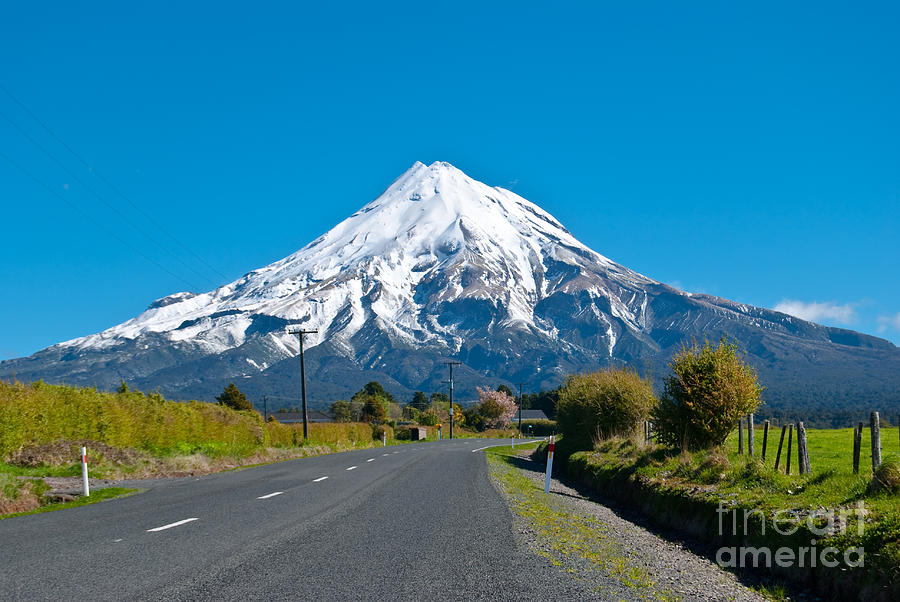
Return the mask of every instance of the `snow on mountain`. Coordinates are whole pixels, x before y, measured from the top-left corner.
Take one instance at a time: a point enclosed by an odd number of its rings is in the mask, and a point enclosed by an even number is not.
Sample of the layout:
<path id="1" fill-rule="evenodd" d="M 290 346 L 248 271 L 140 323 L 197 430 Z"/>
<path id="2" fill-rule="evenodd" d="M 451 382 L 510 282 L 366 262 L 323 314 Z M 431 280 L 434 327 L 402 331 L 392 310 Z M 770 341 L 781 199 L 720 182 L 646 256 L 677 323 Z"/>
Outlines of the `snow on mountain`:
<path id="1" fill-rule="evenodd" d="M 503 308 L 496 326 L 526 328 L 553 338 L 555 328 L 535 314 L 535 304 L 558 290 L 584 289 L 592 296 L 610 298 L 610 314 L 639 330 L 642 305 L 634 303 L 638 287 L 655 282 L 615 263 L 585 246 L 546 211 L 512 192 L 475 181 L 448 163 L 436 162 L 429 166 L 417 162 L 379 197 L 292 256 L 251 272 L 236 281 L 205 294 L 180 293 L 158 300 L 140 316 L 98 334 L 62 343 L 63 347 L 98 349 L 150 333 L 164 333 L 171 341 L 191 341 L 213 354 L 243 345 L 254 315 L 268 315 L 319 329 L 320 335 L 309 337 L 310 348 L 326 338 L 351 353 L 350 339 L 370 320 L 397 342 L 413 346 L 436 343 L 451 352 L 459 352 L 466 329 L 443 324 L 424 309 L 443 303 L 467 299 L 484 300 Z M 560 263 L 582 273 L 580 279 L 545 278 L 551 264 Z M 296 338 L 283 332 L 271 332 L 268 336 L 292 354 L 297 350 Z M 627 302 L 609 289 L 607 277 L 624 289 L 634 289 Z M 607 345 L 610 355 L 615 345 L 616 334 L 610 325 Z"/>

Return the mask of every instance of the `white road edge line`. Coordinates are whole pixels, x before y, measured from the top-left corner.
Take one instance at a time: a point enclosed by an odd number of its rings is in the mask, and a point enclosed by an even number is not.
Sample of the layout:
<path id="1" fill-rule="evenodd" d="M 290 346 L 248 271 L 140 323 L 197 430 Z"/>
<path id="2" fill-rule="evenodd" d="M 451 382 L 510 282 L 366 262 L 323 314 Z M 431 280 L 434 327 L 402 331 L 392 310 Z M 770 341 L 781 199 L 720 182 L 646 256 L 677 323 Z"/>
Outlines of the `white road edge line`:
<path id="1" fill-rule="evenodd" d="M 492 447 L 503 446 L 508 444 L 504 443 L 500 443 L 498 444 L 490 445 L 479 448 L 470 451 L 473 453 Z M 528 444 L 536 442 L 538 442 L 541 440 L 534 440 L 530 441 L 526 441 L 519 443 L 522 444 Z"/>
<path id="2" fill-rule="evenodd" d="M 266 495 L 260 496 L 256 499 L 266 499 L 271 498 L 282 494 L 285 493 L 281 491 L 277 491 Z"/>
<path id="3" fill-rule="evenodd" d="M 190 522 L 200 520 L 197 518 L 189 518 L 159 527 L 150 529 L 147 529 L 147 532 L 156 532 L 161 531 L 182 525 Z"/>
<path id="4" fill-rule="evenodd" d="M 320 482 L 324 480 L 330 478 L 327 476 L 322 476 L 324 477 L 317 478 L 312 481 L 314 482 Z"/>
<path id="5" fill-rule="evenodd" d="M 352 466 L 344 469 L 348 471 L 353 470 L 357 468 L 357 466 Z"/>

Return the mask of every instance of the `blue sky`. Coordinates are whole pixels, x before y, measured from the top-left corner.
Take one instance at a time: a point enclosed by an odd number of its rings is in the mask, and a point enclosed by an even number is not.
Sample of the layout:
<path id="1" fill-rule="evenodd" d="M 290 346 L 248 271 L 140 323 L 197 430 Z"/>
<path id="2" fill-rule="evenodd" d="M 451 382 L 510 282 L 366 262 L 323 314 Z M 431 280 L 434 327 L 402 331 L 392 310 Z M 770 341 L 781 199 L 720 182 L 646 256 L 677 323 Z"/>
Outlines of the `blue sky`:
<path id="1" fill-rule="evenodd" d="M 4 226 L 0 244 L 0 359 L 22 356 L 59 341 L 94 333 L 138 314 L 155 299 L 182 290 L 208 290 L 295 251 L 376 196 L 414 161 L 447 160 L 479 180 L 511 189 L 547 209 L 591 248 L 639 272 L 690 291 L 705 292 L 900 341 L 900 44 L 895 33 L 900 12 L 895 4 L 664 2 L 568 4 L 562 8 L 517 2 L 370 3 L 303 6 L 298 3 L 31 3 L 6 6 L 0 26 L 1 83 L 22 105 L 0 91 L 0 185 Z M 22 130 L 58 161 L 39 150 Z"/>

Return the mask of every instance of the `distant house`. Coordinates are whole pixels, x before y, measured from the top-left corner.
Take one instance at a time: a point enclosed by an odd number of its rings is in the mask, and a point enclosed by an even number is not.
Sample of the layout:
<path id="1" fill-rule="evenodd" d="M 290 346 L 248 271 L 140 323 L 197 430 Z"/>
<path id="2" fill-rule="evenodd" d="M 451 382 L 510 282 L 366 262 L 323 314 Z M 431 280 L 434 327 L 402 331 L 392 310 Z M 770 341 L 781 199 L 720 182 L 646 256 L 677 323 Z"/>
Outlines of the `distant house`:
<path id="1" fill-rule="evenodd" d="M 549 420 L 545 413 L 541 410 L 523 409 L 521 412 L 521 420 L 524 422 L 528 421 L 543 420 Z M 512 420 L 513 423 L 517 423 L 519 419 L 519 415 L 518 410 Z"/>
<path id="2" fill-rule="evenodd" d="M 269 414 L 279 422 L 287 424 L 298 423 L 303 423 L 303 412 L 287 411 L 289 412 L 276 412 Z M 307 410 L 307 418 L 308 422 L 313 423 L 332 422 L 332 418 L 323 412 L 315 410 Z"/>

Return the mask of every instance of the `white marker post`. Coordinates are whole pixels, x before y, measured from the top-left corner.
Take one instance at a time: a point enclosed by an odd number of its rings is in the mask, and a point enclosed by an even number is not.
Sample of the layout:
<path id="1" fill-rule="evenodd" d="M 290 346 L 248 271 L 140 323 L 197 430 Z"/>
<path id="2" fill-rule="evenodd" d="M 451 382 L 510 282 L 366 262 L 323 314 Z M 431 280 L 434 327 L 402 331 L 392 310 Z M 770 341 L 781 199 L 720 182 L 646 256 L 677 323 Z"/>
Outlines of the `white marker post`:
<path id="1" fill-rule="evenodd" d="M 511 437 L 511 447 L 514 448 L 515 448 L 515 437 Z"/>
<path id="2" fill-rule="evenodd" d="M 386 430 L 383 434 L 383 447 L 386 447 Z"/>
<path id="3" fill-rule="evenodd" d="M 90 496 L 87 462 L 86 455 L 86 447 L 82 447 L 81 450 L 82 477 L 83 479 L 83 496 Z"/>
<path id="4" fill-rule="evenodd" d="M 549 441 L 548 450 L 547 466 L 544 489 L 545 494 L 548 494 L 550 485 L 555 445 L 555 438 L 552 434 Z"/>

